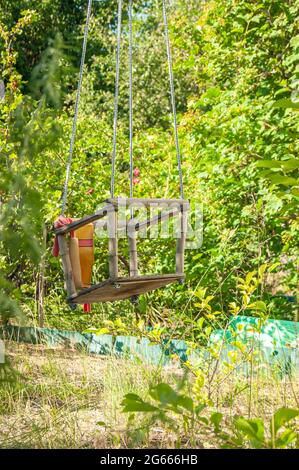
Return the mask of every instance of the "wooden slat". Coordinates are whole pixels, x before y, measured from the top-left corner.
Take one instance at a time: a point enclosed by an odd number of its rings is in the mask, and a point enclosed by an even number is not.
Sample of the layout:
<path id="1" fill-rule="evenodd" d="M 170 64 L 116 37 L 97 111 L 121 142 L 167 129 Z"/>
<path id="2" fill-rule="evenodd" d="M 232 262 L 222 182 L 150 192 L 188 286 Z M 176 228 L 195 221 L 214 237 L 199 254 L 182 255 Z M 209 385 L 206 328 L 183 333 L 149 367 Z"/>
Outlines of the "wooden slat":
<path id="1" fill-rule="evenodd" d="M 110 211 L 117 210 L 119 204 L 128 204 L 140 203 L 147 207 L 153 204 L 168 204 L 179 205 L 180 207 L 184 207 L 185 210 L 189 208 L 189 201 L 181 199 L 147 198 L 114 198 L 106 200 L 107 206 L 106 206 L 98 212 L 94 214 L 88 215 L 65 226 L 54 230 L 56 235 L 65 234 L 77 229 L 102 218 L 106 216 Z M 157 223 L 153 217 L 151 224 Z M 148 224 L 150 222 L 145 220 L 144 224 Z M 110 203 L 113 207 L 109 206 Z M 140 230 L 137 227 L 136 230 Z"/>
<path id="2" fill-rule="evenodd" d="M 117 215 L 116 211 L 112 211 L 114 212 L 109 212 L 108 217 L 108 234 L 109 240 L 108 238 L 109 256 L 109 274 L 110 278 L 115 279 L 118 275 L 118 250 L 117 227 Z"/>
<path id="3" fill-rule="evenodd" d="M 161 213 L 151 219 L 149 219 L 145 221 L 136 223 L 134 227 L 135 230 L 138 231 L 149 227 L 169 218 L 171 218 L 180 214 L 182 209 L 178 208 L 172 210 L 165 213 Z"/>
<path id="4" fill-rule="evenodd" d="M 134 236 L 129 236 L 128 239 L 129 244 L 130 266 L 130 276 L 134 277 L 139 275 L 138 274 L 138 266 L 137 247 L 137 239 L 135 233 Z"/>
<path id="5" fill-rule="evenodd" d="M 110 212 L 111 212 L 115 211 L 115 207 L 114 207 L 110 205 L 105 207 L 98 212 L 94 214 L 86 216 L 81 219 L 77 220 L 70 224 L 64 226 L 55 230 L 55 234 L 59 235 L 61 234 L 65 234 L 78 229 L 88 224 L 100 219 L 104 217 Z"/>
<path id="6" fill-rule="evenodd" d="M 176 256 L 176 272 L 179 273 L 183 273 L 184 271 L 184 255 L 186 238 L 187 226 L 187 211 L 183 211 L 180 215 L 180 229 L 179 238 L 177 239 Z"/>
<path id="7" fill-rule="evenodd" d="M 55 230 L 55 234 L 65 234 L 71 231 L 78 229 L 83 226 L 105 217 L 108 213 L 114 209 L 109 205 L 110 204 L 117 210 L 118 204 L 125 204 L 127 205 L 136 203 L 140 203 L 145 206 L 149 206 L 152 204 L 168 204 L 179 205 L 180 207 L 184 207 L 185 210 L 189 208 L 189 201 L 181 199 L 150 198 L 111 198 L 113 199 L 108 199 L 104 202 L 109 203 L 102 209 L 94 214 L 88 215 L 65 226 Z"/>
<path id="8" fill-rule="evenodd" d="M 140 295 L 155 289 L 166 286 L 166 285 L 177 281 L 184 278 L 184 274 L 167 274 L 165 275 L 141 276 L 130 278 L 118 278 L 114 280 L 108 280 L 96 285 L 82 291 L 76 296 L 73 296 L 68 300 L 72 303 L 82 304 L 85 303 L 101 302 L 123 300 L 131 297 L 135 295 Z M 115 287 L 116 284 L 118 288 Z"/>
<path id="9" fill-rule="evenodd" d="M 76 295 L 76 290 L 74 282 L 71 263 L 69 253 L 69 249 L 68 244 L 66 238 L 62 235 L 58 235 L 58 239 L 59 249 L 61 257 L 63 268 L 65 280 L 66 289 L 69 297 L 70 296 Z"/>
<path id="10" fill-rule="evenodd" d="M 152 204 L 177 204 L 180 206 L 185 206 L 187 209 L 189 206 L 189 202 L 188 200 L 180 199 L 175 199 L 155 198 L 111 198 L 106 200 L 106 202 L 111 203 L 116 207 L 120 204 L 124 205 L 137 204 L 139 203 L 144 205 L 145 206 L 149 206 Z"/>

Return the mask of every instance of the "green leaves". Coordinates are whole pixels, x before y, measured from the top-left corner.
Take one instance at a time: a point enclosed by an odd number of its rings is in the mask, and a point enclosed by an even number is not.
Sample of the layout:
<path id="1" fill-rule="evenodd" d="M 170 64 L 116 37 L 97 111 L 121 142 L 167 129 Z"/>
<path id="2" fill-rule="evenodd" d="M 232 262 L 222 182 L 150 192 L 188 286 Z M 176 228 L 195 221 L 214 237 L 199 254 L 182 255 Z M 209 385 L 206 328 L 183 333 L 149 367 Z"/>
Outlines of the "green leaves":
<path id="1" fill-rule="evenodd" d="M 264 424 L 262 420 L 258 418 L 252 419 L 246 419 L 242 417 L 235 418 L 235 423 L 236 429 L 242 433 L 242 434 L 248 438 L 252 446 L 256 448 L 262 448 L 264 441 Z"/>
<path id="2" fill-rule="evenodd" d="M 154 387 L 150 391 L 150 395 L 154 400 L 159 401 L 162 406 L 170 405 L 173 409 L 178 410 L 178 407 L 181 407 L 193 413 L 194 407 L 193 401 L 190 397 L 183 395 L 179 394 L 171 387 L 168 384 L 162 383 Z"/>
<path id="3" fill-rule="evenodd" d="M 299 185 L 299 180 L 291 176 L 287 176 L 286 174 L 294 171 L 299 168 L 299 158 L 291 158 L 284 160 L 261 160 L 255 163 L 256 168 L 266 168 L 270 171 L 265 171 L 261 174 L 268 180 L 275 185 L 282 185 L 286 187 Z"/>
<path id="4" fill-rule="evenodd" d="M 259 168 L 276 168 L 280 169 L 281 167 L 281 166 L 280 162 L 273 160 L 258 160 L 260 161 L 256 162 L 255 166 Z"/>
<path id="5" fill-rule="evenodd" d="M 265 313 L 267 313 L 267 305 L 262 301 L 255 301 L 247 306 L 248 309 L 256 310 Z"/>
<path id="6" fill-rule="evenodd" d="M 176 404 L 178 399 L 178 395 L 174 389 L 167 384 L 165 383 L 161 383 L 151 389 L 150 391 L 150 395 L 154 400 L 159 401 L 162 405 L 171 404 Z"/>
<path id="7" fill-rule="evenodd" d="M 40 62 L 33 70 L 31 81 L 32 85 L 31 86 L 33 96 L 38 99 L 45 99 L 49 106 L 53 106 L 58 109 L 62 104 L 62 63 L 66 58 L 63 51 L 64 46 L 61 34 L 57 34 L 51 45 L 46 50 L 43 54 Z"/>
<path id="8" fill-rule="evenodd" d="M 298 186 L 299 184 L 299 180 L 294 178 L 280 175 L 271 174 L 266 177 L 271 181 L 271 182 L 277 185 L 290 186 Z"/>
<path id="9" fill-rule="evenodd" d="M 296 111 L 299 110 L 299 102 L 295 102 L 288 98 L 284 98 L 279 100 L 274 103 L 273 108 L 280 108 L 296 110 Z"/>
<path id="10" fill-rule="evenodd" d="M 155 406 L 150 403 L 145 401 L 135 394 L 127 394 L 122 402 L 123 412 L 155 412 L 169 409 L 178 413 L 183 413 L 179 409 L 183 409 L 190 413 L 194 413 L 194 404 L 192 399 L 188 396 L 178 393 L 169 385 L 165 383 L 160 383 L 149 390 L 149 394 L 152 399 L 157 402 L 157 406 Z"/>
<path id="11" fill-rule="evenodd" d="M 253 448 L 285 448 L 292 445 L 298 437 L 298 433 L 295 429 L 289 428 L 278 434 L 281 429 L 287 425 L 291 425 L 294 420 L 299 416 L 299 410 L 283 407 L 276 411 L 270 419 L 269 428 L 269 434 L 271 438 L 267 440 L 264 421 L 260 418 L 247 419 L 243 417 L 236 417 L 234 420 L 234 426 L 240 437 L 246 441 L 248 441 Z"/>
<path id="12" fill-rule="evenodd" d="M 209 417 L 200 415 L 208 406 L 204 403 L 194 406 L 194 402 L 191 396 L 179 393 L 166 383 L 160 383 L 149 389 L 149 396 L 154 400 L 155 404 L 143 400 L 139 395 L 132 393 L 126 394 L 122 402 L 123 412 L 150 414 L 150 419 L 146 421 L 146 426 L 151 425 L 156 422 L 162 423 L 166 426 L 170 426 L 172 430 L 180 433 L 180 418 L 185 431 L 192 432 L 198 432 L 201 426 L 213 432 L 220 440 L 225 442 L 225 447 L 249 447 L 258 449 L 267 448 L 281 448 L 292 447 L 298 436 L 294 421 L 299 415 L 299 410 L 285 407 L 278 409 L 269 420 L 269 427 L 261 417 L 247 418 L 240 416 L 235 416 L 232 421 L 225 420 L 225 432 L 223 428 L 224 415 L 217 411 L 211 413 Z M 130 422 L 134 419 L 131 414 Z"/>
<path id="13" fill-rule="evenodd" d="M 215 412 L 211 414 L 210 418 L 210 422 L 213 424 L 214 428 L 214 432 L 217 433 L 220 431 L 220 424 L 223 418 L 223 414 L 219 412 Z"/>
<path id="14" fill-rule="evenodd" d="M 282 426 L 283 426 L 293 420 L 297 417 L 299 416 L 299 410 L 297 409 L 293 409 L 284 407 L 282 408 L 281 408 L 275 413 L 273 417 L 274 425 L 273 431 L 275 436 Z"/>
<path id="15" fill-rule="evenodd" d="M 197 0 L 178 1 L 176 8 L 169 9 L 170 34 L 174 45 L 174 59 L 184 177 L 187 198 L 204 203 L 204 233 L 202 249 L 186 251 L 186 271 L 188 275 L 185 286 L 168 288 L 139 299 L 139 312 L 145 319 L 154 312 L 172 312 L 179 315 L 187 304 L 190 317 L 205 314 L 198 322 L 197 338 L 207 336 L 205 328 L 216 321 L 221 324 L 235 298 L 236 278 L 254 270 L 267 258 L 280 259 L 281 253 L 287 253 L 290 260 L 295 260 L 298 229 L 294 217 L 298 196 L 296 173 L 298 169 L 297 114 L 287 108 L 291 90 L 295 90 L 296 56 L 298 52 L 298 37 L 291 5 L 278 1 L 269 21 L 267 2 L 208 2 L 199 10 Z M 61 184 L 71 127 L 83 29 L 86 12 L 84 1 L 78 0 L 74 8 L 66 6 L 63 15 L 58 15 L 58 3 L 32 1 L 32 7 L 36 12 L 33 23 L 21 28 L 23 35 L 16 38 L 17 68 L 27 82 L 35 65 L 31 95 L 39 101 L 43 95 L 43 108 L 38 123 L 33 119 L 36 106 L 28 96 L 17 121 L 21 122 L 15 144 L 7 143 L 5 135 L 11 136 L 12 126 L 0 135 L 3 150 L 2 169 L 6 164 L 6 156 L 17 165 L 15 151 L 20 145 L 20 135 L 30 121 L 32 125 L 25 157 L 30 187 L 41 193 L 44 215 L 48 223 L 58 214 Z M 93 9 L 94 26 L 90 32 L 70 190 L 70 215 L 80 216 L 96 209 L 100 194 L 108 195 L 109 185 L 114 78 L 115 6 L 108 2 L 96 2 Z M 139 0 L 135 7 L 140 9 L 136 24 L 134 128 L 135 132 L 134 160 L 140 169 L 142 182 L 136 190 L 140 196 L 174 196 L 178 189 L 174 145 L 168 105 L 164 44 L 160 29 L 161 11 L 150 1 L 144 14 Z M 121 86 L 117 186 L 121 194 L 126 194 L 128 177 L 127 138 L 127 76 L 124 72 Z M 49 257 L 50 270 L 47 274 L 47 291 L 50 298 L 56 298 L 49 316 L 64 311 L 60 266 Z M 18 21 L 24 0 L 12 2 L 3 0 L 0 9 L 0 16 L 6 32 Z M 159 272 L 167 272 L 171 265 L 174 246 L 165 238 L 155 249 Z M 100 256 L 105 244 L 99 241 L 94 273 L 96 283 L 108 274 L 105 258 Z M 260 290 L 252 283 L 244 290 L 244 304 L 238 302 L 230 311 L 234 314 L 257 299 L 248 297 L 261 291 L 267 296 L 267 288 Z M 151 249 L 143 242 L 140 246 L 140 272 L 155 268 Z M 293 272 L 283 278 L 279 290 L 294 290 L 294 263 L 290 261 L 287 268 Z M 33 292 L 35 280 L 28 263 L 24 261 L 19 271 L 28 281 Z M 72 324 L 64 317 L 65 327 L 87 325 L 87 317 L 70 317 Z M 123 304 L 124 324 L 130 326 L 132 310 L 129 304 Z M 153 343 L 160 342 L 165 332 L 160 329 L 154 329 L 151 338 Z M 120 332 L 122 327 L 104 326 L 99 333 Z M 282 310 L 275 307 L 270 313 L 292 317 L 288 308 Z M 104 314 L 113 320 L 116 312 L 108 305 L 104 305 Z M 21 220 L 26 230 L 39 211 Z M 266 312 L 262 304 L 255 304 L 257 314 Z M 34 295 L 22 297 L 31 306 Z M 13 83 L 5 79 L 6 95 Z M 8 109 L 9 122 L 15 119 L 12 109 Z M 8 103 L 1 100 L 1 114 Z M 24 239 L 21 251 L 29 251 Z M 60 128 L 60 133 L 52 132 L 54 125 Z M 17 246 L 14 233 L 10 245 Z M 23 92 L 28 92 L 29 86 L 24 83 Z M 90 187 L 94 194 L 85 194 Z M 190 292 L 196 291 L 190 302 Z M 171 316 L 167 315 L 166 328 Z"/>
<path id="16" fill-rule="evenodd" d="M 276 161 L 278 160 L 260 160 L 254 165 L 258 168 L 280 169 L 281 169 L 285 171 L 290 171 L 295 170 L 299 168 L 299 158 L 291 158 L 287 160 Z"/>
<path id="17" fill-rule="evenodd" d="M 142 400 L 138 395 L 131 393 L 127 394 L 126 394 L 121 404 L 123 407 L 123 412 L 153 412 L 158 411 L 158 408 Z"/>
<path id="18" fill-rule="evenodd" d="M 121 404 L 123 408 L 122 412 L 131 413 L 128 419 L 128 426 L 134 421 L 134 412 L 145 413 L 143 420 L 143 424 L 138 428 L 144 432 L 148 431 L 154 424 L 158 423 L 164 426 L 172 432 L 176 432 L 178 442 L 180 442 L 180 435 L 182 431 L 188 435 L 189 433 L 193 434 L 197 426 L 209 426 L 209 420 L 205 416 L 201 416 L 202 411 L 206 408 L 206 403 L 194 403 L 192 396 L 180 393 L 168 384 L 163 382 L 149 388 L 148 395 L 155 402 L 153 404 L 142 399 L 140 396 L 133 393 L 126 394 Z M 218 428 L 221 419 L 215 414 L 212 419 L 213 427 Z M 185 386 L 185 382 L 180 384 L 180 389 Z"/>

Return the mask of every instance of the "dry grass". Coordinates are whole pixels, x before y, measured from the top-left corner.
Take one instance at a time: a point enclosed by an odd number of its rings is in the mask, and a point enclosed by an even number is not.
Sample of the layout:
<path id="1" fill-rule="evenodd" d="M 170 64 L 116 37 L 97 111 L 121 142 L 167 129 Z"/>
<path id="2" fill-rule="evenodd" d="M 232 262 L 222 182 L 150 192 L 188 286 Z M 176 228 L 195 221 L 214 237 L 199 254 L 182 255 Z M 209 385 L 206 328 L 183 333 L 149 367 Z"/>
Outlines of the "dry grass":
<path id="1" fill-rule="evenodd" d="M 49 348 L 39 345 L 22 345 L 10 341 L 6 345 L 6 351 L 14 368 L 22 374 L 22 380 L 16 387 L 0 388 L 0 447 L 58 448 L 63 447 L 76 448 L 118 446 L 122 442 L 114 434 L 97 424 L 99 421 L 115 425 L 115 429 L 125 429 L 126 417 L 121 414 L 120 402 L 124 394 L 133 391 L 140 393 L 145 392 L 154 376 L 158 379 L 157 371 L 147 366 L 140 366 L 121 359 L 89 356 L 70 350 Z"/>
<path id="2" fill-rule="evenodd" d="M 39 345 L 22 345 L 12 342 L 7 342 L 6 349 L 13 365 L 24 377 L 15 387 L 1 387 L 0 392 L 0 447 L 19 448 L 103 448 L 135 446 L 160 447 L 172 447 L 176 437 L 171 431 L 158 427 L 152 429 L 145 443 L 132 438 L 127 427 L 127 415 L 122 413 L 120 403 L 124 395 L 129 392 L 134 392 L 146 398 L 149 385 L 163 380 L 174 385 L 182 376 L 182 370 L 177 367 L 159 368 L 110 357 L 95 357 L 84 355 L 72 350 L 60 349 L 52 349 Z M 285 378 L 279 381 L 258 372 L 254 378 L 231 375 L 226 378 L 219 372 L 215 378 L 212 396 L 214 410 L 221 411 L 228 419 L 236 414 L 269 417 L 279 406 L 295 406 L 294 392 L 298 395 L 298 384 L 291 383 Z M 216 447 L 220 445 L 212 434 L 206 432 L 198 435 L 197 447 Z M 181 440 L 182 446 L 190 446 L 189 436 L 185 434 Z M 103 421 L 107 426 L 98 425 Z"/>

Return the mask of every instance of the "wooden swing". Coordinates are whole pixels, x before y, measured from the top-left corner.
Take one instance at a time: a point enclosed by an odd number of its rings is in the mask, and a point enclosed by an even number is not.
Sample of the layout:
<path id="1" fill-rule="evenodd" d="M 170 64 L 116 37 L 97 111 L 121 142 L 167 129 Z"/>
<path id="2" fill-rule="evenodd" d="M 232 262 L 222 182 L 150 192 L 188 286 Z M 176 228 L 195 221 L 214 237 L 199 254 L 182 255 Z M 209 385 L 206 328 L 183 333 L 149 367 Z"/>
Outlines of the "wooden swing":
<path id="1" fill-rule="evenodd" d="M 118 1 L 118 22 L 116 62 L 116 77 L 114 111 L 114 124 L 111 183 L 111 198 L 106 200 L 102 209 L 94 214 L 79 219 L 55 229 L 65 277 L 65 286 L 70 304 L 87 304 L 128 299 L 136 300 L 139 295 L 167 285 L 174 282 L 183 282 L 184 276 L 184 255 L 187 225 L 187 215 L 189 207 L 189 202 L 183 198 L 183 188 L 180 151 L 178 137 L 172 69 L 165 0 L 162 0 L 169 73 L 178 167 L 180 179 L 180 199 L 133 198 L 133 136 L 132 69 L 132 0 L 129 1 L 129 62 L 130 116 L 130 198 L 114 198 L 114 183 L 117 131 L 118 100 L 120 56 L 122 0 Z M 176 272 L 167 274 L 138 275 L 137 234 L 141 230 L 173 217 L 178 217 L 179 225 L 176 252 Z M 75 233 L 75 237 L 83 227 L 87 227 L 107 216 L 108 231 L 109 261 L 109 279 L 94 285 L 82 281 L 83 271 L 90 273 L 90 279 L 93 260 L 93 248 L 90 252 L 90 257 L 82 258 L 80 251 L 72 251 L 72 247 L 78 243 L 73 241 L 70 235 Z M 145 208 L 167 206 L 169 210 L 162 210 L 158 215 L 141 222 L 136 222 L 132 227 L 132 209 L 131 214 L 130 233 L 128 233 L 129 255 L 129 277 L 120 277 L 118 267 L 118 214 L 120 206 L 131 207 L 135 204 L 140 204 Z M 92 0 L 89 0 L 84 37 L 72 134 L 63 195 L 62 215 L 66 208 L 67 191 L 74 145 L 82 80 L 91 10 Z"/>

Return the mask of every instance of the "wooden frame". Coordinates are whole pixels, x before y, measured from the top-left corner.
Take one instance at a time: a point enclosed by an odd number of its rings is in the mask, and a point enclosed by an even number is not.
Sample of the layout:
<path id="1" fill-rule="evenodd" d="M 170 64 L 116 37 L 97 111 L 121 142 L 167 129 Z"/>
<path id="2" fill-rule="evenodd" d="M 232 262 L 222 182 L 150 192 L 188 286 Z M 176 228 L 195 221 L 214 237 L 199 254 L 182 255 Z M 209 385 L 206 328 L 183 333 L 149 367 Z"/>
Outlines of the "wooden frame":
<path id="1" fill-rule="evenodd" d="M 113 295 L 110 287 L 126 289 L 114 295 L 116 299 L 129 298 L 176 281 L 182 281 L 184 277 L 184 256 L 187 228 L 187 215 L 189 207 L 189 202 L 183 199 L 133 198 L 112 198 L 106 200 L 103 208 L 94 214 L 86 216 L 54 231 L 58 239 L 64 274 L 69 303 L 83 303 L 84 299 L 90 301 L 113 301 Z M 90 223 L 94 222 L 108 215 L 109 279 L 99 284 L 83 290 L 77 293 L 74 282 L 69 252 L 67 236 L 73 231 Z M 179 235 L 176 248 L 176 273 L 166 274 L 167 275 L 138 276 L 137 232 L 159 223 L 159 222 L 174 217 L 179 217 L 180 223 Z M 129 251 L 129 278 L 118 278 L 118 239 L 117 235 L 118 219 L 118 213 L 120 206 L 127 207 L 135 204 L 140 204 L 146 208 L 166 205 L 170 206 L 168 211 L 162 212 L 150 219 L 137 223 L 130 227 L 130 233 L 128 237 Z"/>

